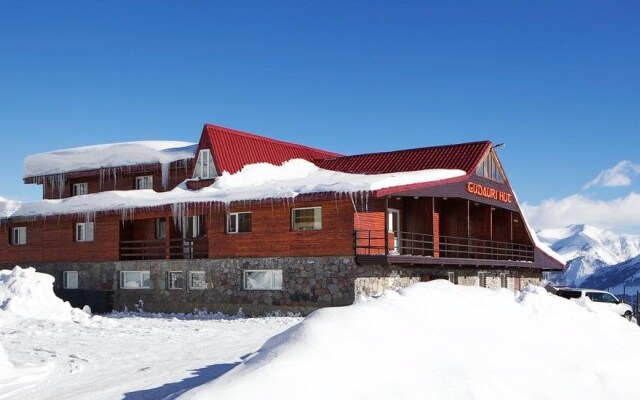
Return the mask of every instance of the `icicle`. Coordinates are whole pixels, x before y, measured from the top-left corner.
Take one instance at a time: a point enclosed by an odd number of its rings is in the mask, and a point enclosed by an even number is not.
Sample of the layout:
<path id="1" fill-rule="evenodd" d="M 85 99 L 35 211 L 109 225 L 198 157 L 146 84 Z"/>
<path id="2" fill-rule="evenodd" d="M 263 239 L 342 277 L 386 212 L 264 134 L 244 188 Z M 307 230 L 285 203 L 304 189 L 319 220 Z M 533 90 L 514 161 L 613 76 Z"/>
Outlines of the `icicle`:
<path id="1" fill-rule="evenodd" d="M 161 172 L 162 186 L 164 191 L 168 190 L 169 178 L 170 173 L 169 169 L 170 165 L 169 163 L 162 163 L 161 166 Z"/>

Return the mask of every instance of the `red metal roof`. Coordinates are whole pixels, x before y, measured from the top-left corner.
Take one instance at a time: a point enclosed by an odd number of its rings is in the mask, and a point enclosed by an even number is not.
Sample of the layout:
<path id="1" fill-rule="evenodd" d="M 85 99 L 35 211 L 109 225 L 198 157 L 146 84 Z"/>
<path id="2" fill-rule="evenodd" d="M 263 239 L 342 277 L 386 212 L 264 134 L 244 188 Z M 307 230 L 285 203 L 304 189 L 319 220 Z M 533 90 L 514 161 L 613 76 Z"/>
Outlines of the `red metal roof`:
<path id="1" fill-rule="evenodd" d="M 276 140 L 211 124 L 205 124 L 202 134 L 208 136 L 210 146 L 215 166 L 219 174 L 226 171 L 232 174 L 242 169 L 245 165 L 263 162 L 279 165 L 286 161 L 297 158 L 308 160 L 341 157 L 340 154 L 291 143 Z M 201 139 L 200 149 L 203 144 Z"/>
<path id="2" fill-rule="evenodd" d="M 459 169 L 471 174 L 491 146 L 491 141 L 480 141 L 467 143 L 384 152 L 322 159 L 312 161 L 320 168 L 342 172 L 362 174 L 376 174 L 429 169 Z"/>

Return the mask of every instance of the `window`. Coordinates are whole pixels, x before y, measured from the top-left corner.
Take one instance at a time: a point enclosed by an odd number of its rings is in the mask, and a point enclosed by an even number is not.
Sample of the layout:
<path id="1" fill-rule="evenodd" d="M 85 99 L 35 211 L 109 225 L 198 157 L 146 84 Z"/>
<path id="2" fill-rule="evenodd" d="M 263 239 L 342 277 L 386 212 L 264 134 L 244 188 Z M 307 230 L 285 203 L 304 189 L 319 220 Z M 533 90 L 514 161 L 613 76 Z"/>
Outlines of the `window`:
<path id="1" fill-rule="evenodd" d="M 216 174 L 210 150 L 208 149 L 202 149 L 199 153 L 195 168 L 193 177 L 205 179 L 214 178 Z"/>
<path id="2" fill-rule="evenodd" d="M 63 274 L 63 288 L 66 289 L 77 289 L 78 287 L 78 271 L 64 271 Z"/>
<path id="3" fill-rule="evenodd" d="M 11 240 L 11 244 L 16 245 L 22 245 L 26 244 L 26 227 L 13 227 L 12 230 Z"/>
<path id="4" fill-rule="evenodd" d="M 238 233 L 251 232 L 252 228 L 252 216 L 251 212 L 239 212 L 237 213 L 230 213 L 228 219 L 228 224 L 227 233 Z"/>
<path id="5" fill-rule="evenodd" d="M 296 231 L 301 230 L 318 230 L 322 229 L 322 209 L 319 207 L 315 207 L 311 208 L 304 208 L 292 209 L 292 230 Z"/>
<path id="6" fill-rule="evenodd" d="M 85 223 L 76 223 L 75 236 L 76 241 L 80 242 L 89 241 L 94 241 L 94 222 L 87 222 Z"/>
<path id="7" fill-rule="evenodd" d="M 120 271 L 120 289 L 150 289 L 151 287 L 150 271 Z"/>
<path id="8" fill-rule="evenodd" d="M 149 189 L 153 189 L 153 178 L 152 174 L 147 176 L 139 176 L 135 178 L 135 186 L 137 190 Z"/>
<path id="9" fill-rule="evenodd" d="M 457 282 L 456 276 L 455 273 L 456 272 L 450 271 L 446 274 L 448 274 L 448 279 L 451 283 L 456 284 Z"/>
<path id="10" fill-rule="evenodd" d="M 83 183 L 79 183 L 73 184 L 72 189 L 72 196 L 75 196 L 88 194 L 88 183 L 86 182 L 81 182 Z"/>
<path id="11" fill-rule="evenodd" d="M 486 287 L 486 273 L 484 272 L 478 272 L 478 285 L 481 287 Z"/>
<path id="12" fill-rule="evenodd" d="M 196 290 L 201 290 L 206 289 L 205 271 L 190 271 L 189 274 L 189 289 Z"/>
<path id="13" fill-rule="evenodd" d="M 168 288 L 171 289 L 182 289 L 184 285 L 183 274 L 183 272 L 179 271 L 170 271 L 168 277 Z"/>
<path id="14" fill-rule="evenodd" d="M 500 167 L 494 154 L 491 152 L 485 158 L 478 167 L 476 171 L 477 175 L 502 183 L 506 180 L 505 179 Z"/>
<path id="15" fill-rule="evenodd" d="M 501 273 L 500 276 L 501 287 L 503 288 L 507 288 L 507 274 L 505 273 Z"/>
<path id="16" fill-rule="evenodd" d="M 156 221 L 156 239 L 165 239 L 166 237 L 166 219 L 164 218 L 157 218 Z"/>
<path id="17" fill-rule="evenodd" d="M 247 270 L 243 272 L 244 276 L 244 290 L 282 290 L 282 270 Z"/>
<path id="18" fill-rule="evenodd" d="M 202 229 L 204 220 L 203 216 L 196 215 L 196 216 L 183 217 L 182 222 L 182 230 L 184 238 L 194 238 L 202 235 L 203 233 Z"/>

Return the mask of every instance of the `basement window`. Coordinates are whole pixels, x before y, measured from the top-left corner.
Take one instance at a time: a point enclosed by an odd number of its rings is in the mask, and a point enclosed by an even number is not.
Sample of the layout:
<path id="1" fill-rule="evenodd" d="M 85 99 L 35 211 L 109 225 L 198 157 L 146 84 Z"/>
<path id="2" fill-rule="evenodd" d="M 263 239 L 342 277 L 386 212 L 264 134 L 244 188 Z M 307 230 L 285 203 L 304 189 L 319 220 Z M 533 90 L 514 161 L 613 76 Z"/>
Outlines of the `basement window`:
<path id="1" fill-rule="evenodd" d="M 189 279 L 189 289 L 194 290 L 202 290 L 206 289 L 205 271 L 191 271 L 188 273 Z"/>
<path id="2" fill-rule="evenodd" d="M 27 243 L 26 238 L 26 227 L 15 227 L 13 228 L 12 229 L 11 240 L 11 244 L 14 245 L 23 245 Z"/>
<path id="3" fill-rule="evenodd" d="M 448 271 L 448 278 L 449 282 L 454 283 L 452 284 L 457 284 L 457 282 L 456 275 L 454 271 Z"/>
<path id="4" fill-rule="evenodd" d="M 150 289 L 151 287 L 150 271 L 120 271 L 120 289 Z"/>
<path id="5" fill-rule="evenodd" d="M 322 230 L 322 211 L 321 207 L 311 207 L 309 208 L 300 208 L 292 209 L 291 222 L 291 229 L 295 231 L 306 230 Z"/>
<path id="6" fill-rule="evenodd" d="M 78 289 L 78 271 L 64 271 L 63 274 L 63 288 L 66 289 Z"/>
<path id="7" fill-rule="evenodd" d="M 236 213 L 230 213 L 228 217 L 227 232 L 230 233 L 247 233 L 252 231 L 252 212 L 238 212 Z"/>
<path id="8" fill-rule="evenodd" d="M 139 176 L 135 178 L 135 186 L 137 190 L 153 189 L 153 178 L 152 174 L 147 176 Z"/>
<path id="9" fill-rule="evenodd" d="M 244 290 L 282 290 L 282 270 L 244 270 L 243 274 Z"/>
<path id="10" fill-rule="evenodd" d="M 182 271 L 172 271 L 168 272 L 168 288 L 171 289 L 183 289 L 184 284 L 183 273 Z"/>
<path id="11" fill-rule="evenodd" d="M 75 228 L 75 240 L 78 242 L 94 241 L 94 222 L 87 222 L 85 223 L 76 223 Z"/>

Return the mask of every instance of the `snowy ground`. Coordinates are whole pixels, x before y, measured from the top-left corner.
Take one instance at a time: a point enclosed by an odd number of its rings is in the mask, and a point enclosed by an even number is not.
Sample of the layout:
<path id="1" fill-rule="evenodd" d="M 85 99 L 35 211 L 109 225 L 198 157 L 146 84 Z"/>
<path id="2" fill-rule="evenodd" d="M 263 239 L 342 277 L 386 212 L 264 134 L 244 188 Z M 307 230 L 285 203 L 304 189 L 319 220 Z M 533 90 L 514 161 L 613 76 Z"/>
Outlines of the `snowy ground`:
<path id="1" fill-rule="evenodd" d="M 47 297 L 42 290 L 52 283 L 32 270 L 0 271 L 0 399 L 201 399 L 333 399 L 586 400 L 596 399 L 637 400 L 640 396 L 635 367 L 640 357 L 640 327 L 584 299 L 576 301 L 562 299 L 534 286 L 515 294 L 510 291 L 458 286 L 445 281 L 422 283 L 347 307 L 320 310 L 305 319 L 284 317 L 249 319 L 215 319 L 214 315 L 190 317 L 115 315 L 104 318 L 91 317 Z"/>
<path id="2" fill-rule="evenodd" d="M 258 349 L 270 337 L 301 321 L 295 317 L 233 318 L 210 314 L 195 316 L 166 316 L 114 314 L 105 318 L 82 315 L 65 306 L 57 299 L 49 297 L 42 287 L 49 283 L 49 295 L 53 295 L 50 281 L 41 282 L 42 274 L 29 274 L 29 270 L 22 270 L 22 277 L 13 276 L 13 292 L 3 295 L 3 282 L 6 290 L 8 280 L 0 274 L 0 399 L 96 399 L 170 399 L 191 388 L 202 384 L 226 372 L 241 362 L 242 358 Z"/>

